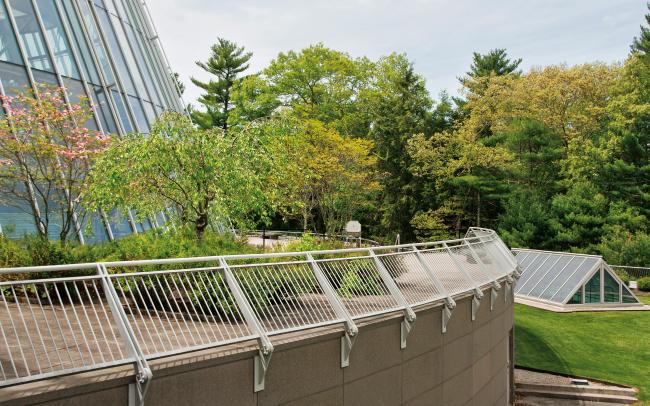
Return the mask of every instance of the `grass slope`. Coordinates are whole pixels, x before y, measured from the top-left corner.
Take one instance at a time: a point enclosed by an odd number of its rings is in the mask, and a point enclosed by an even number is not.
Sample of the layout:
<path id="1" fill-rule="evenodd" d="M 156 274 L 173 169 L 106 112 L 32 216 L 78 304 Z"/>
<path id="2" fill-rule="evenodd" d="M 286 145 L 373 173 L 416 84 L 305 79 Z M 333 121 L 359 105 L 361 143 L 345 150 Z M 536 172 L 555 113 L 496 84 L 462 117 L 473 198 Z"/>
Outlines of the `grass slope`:
<path id="1" fill-rule="evenodd" d="M 515 361 L 516 365 L 573 375 L 594 378 L 640 388 L 640 400 L 650 400 L 650 312 L 555 313 L 521 305 L 516 305 L 515 314 Z"/>

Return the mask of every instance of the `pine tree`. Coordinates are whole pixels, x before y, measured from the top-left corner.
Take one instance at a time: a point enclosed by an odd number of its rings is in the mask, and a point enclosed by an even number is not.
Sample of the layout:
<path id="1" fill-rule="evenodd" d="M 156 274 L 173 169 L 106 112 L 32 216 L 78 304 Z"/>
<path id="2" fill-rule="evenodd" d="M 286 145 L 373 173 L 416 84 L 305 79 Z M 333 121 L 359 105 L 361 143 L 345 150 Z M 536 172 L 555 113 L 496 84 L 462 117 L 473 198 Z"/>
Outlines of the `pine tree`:
<path id="1" fill-rule="evenodd" d="M 244 47 L 240 47 L 235 43 L 219 37 L 217 43 L 211 47 L 211 55 L 206 62 L 195 62 L 198 66 L 216 78 L 203 82 L 195 78 L 191 78 L 192 83 L 206 91 L 197 100 L 205 107 L 205 111 L 191 111 L 192 120 L 200 127 L 205 128 L 220 127 L 226 132 L 228 128 L 228 119 L 229 113 L 232 108 L 231 88 L 242 78 L 238 76 L 249 67 L 248 62 L 252 56 L 252 52 L 245 52 Z"/>
<path id="2" fill-rule="evenodd" d="M 474 51 L 473 55 L 473 61 L 470 67 L 470 71 L 466 72 L 468 78 L 476 79 L 480 77 L 490 76 L 492 74 L 500 76 L 518 72 L 517 70 L 522 61 L 521 58 L 513 60 L 509 59 L 505 49 L 494 49 L 483 55 Z"/>
<path id="3" fill-rule="evenodd" d="M 641 26 L 641 32 L 639 36 L 634 38 L 633 43 L 631 47 L 632 52 L 640 53 L 644 55 L 650 55 L 650 27 L 647 27 Z M 650 26 L 650 13 L 645 15 L 646 23 Z M 650 11 L 650 1 L 647 6 Z"/>

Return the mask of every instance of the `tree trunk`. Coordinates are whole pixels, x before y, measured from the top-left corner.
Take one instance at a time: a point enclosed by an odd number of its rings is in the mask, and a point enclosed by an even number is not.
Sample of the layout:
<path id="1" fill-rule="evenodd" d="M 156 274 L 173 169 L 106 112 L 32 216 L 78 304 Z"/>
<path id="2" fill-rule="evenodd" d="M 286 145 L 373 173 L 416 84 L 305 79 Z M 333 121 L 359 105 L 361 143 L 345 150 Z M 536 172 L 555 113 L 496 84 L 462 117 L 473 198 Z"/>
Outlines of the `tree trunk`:
<path id="1" fill-rule="evenodd" d="M 202 213 L 197 216 L 197 218 L 195 222 L 195 229 L 196 235 L 198 240 L 202 240 L 206 229 L 208 226 L 209 222 L 209 218 L 207 213 Z"/>

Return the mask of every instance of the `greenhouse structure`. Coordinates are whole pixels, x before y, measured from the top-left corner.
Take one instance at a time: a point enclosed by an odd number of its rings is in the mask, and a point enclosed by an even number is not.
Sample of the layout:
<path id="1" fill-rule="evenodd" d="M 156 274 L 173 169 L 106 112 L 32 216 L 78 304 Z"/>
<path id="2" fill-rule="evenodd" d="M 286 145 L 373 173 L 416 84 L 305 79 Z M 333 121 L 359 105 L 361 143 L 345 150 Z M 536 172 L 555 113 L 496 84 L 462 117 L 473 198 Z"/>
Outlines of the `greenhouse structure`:
<path id="1" fill-rule="evenodd" d="M 516 298 L 527 304 L 540 304 L 551 310 L 565 311 L 588 310 L 611 308 L 619 307 L 624 308 L 638 308 L 644 306 L 621 280 L 601 256 L 580 254 L 523 249 L 512 249 L 522 272 L 521 278 L 515 288 Z"/>

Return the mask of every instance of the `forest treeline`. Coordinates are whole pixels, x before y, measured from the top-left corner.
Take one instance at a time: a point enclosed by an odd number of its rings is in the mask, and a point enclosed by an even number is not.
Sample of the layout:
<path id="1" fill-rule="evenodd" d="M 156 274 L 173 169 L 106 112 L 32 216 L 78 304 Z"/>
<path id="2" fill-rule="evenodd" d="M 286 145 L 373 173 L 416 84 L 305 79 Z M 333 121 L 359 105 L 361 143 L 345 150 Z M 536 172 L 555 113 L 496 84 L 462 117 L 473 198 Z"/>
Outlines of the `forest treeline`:
<path id="1" fill-rule="evenodd" d="M 503 48 L 474 56 L 472 65 L 459 78 L 460 96 L 450 98 L 445 92 L 435 98 L 428 92 L 423 78 L 405 54 L 391 54 L 376 61 L 360 58 L 317 44 L 301 50 L 281 53 L 260 73 L 248 74 L 248 62 L 253 55 L 230 41 L 219 39 L 207 61 L 198 64 L 212 75 L 210 81 L 191 80 L 205 92 L 191 114 L 194 122 L 202 128 L 218 127 L 226 131 L 272 115 L 289 114 L 325 143 L 333 141 L 339 151 L 314 147 L 307 172 L 315 187 L 302 189 L 306 194 L 297 204 L 301 208 L 293 214 L 281 210 L 270 219 L 274 226 L 339 232 L 345 221 L 353 218 L 363 222 L 366 234 L 388 241 L 399 233 L 403 241 L 434 239 L 461 235 L 468 226 L 495 227 L 510 245 L 542 249 L 575 250 L 605 254 L 612 261 L 635 265 L 650 265 L 650 240 L 647 220 L 650 215 L 650 37 L 647 27 L 642 27 L 640 36 L 634 39 L 628 59 L 619 63 L 592 62 L 574 66 L 556 65 L 520 70 L 521 59 L 511 58 Z M 340 171 L 328 174 L 334 161 L 343 165 Z M 357 147 L 357 153 L 351 153 L 340 163 L 341 154 Z"/>

